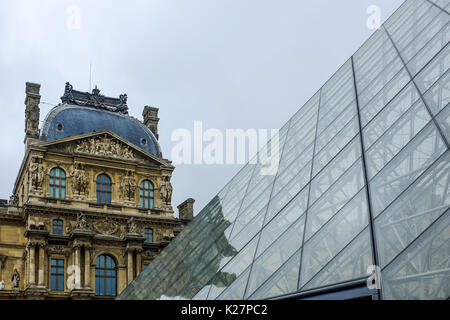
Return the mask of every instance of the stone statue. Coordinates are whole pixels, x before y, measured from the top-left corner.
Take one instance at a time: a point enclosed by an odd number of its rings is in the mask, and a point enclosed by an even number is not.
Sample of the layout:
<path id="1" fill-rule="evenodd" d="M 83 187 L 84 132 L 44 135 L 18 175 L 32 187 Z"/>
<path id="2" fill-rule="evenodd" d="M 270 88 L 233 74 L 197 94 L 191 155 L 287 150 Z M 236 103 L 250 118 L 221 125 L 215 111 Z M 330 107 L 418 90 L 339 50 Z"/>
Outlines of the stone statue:
<path id="1" fill-rule="evenodd" d="M 30 175 L 31 185 L 32 189 L 34 189 L 38 190 L 42 188 L 42 184 L 44 179 L 44 169 L 40 159 L 36 157 L 34 157 L 31 162 L 29 169 Z"/>
<path id="2" fill-rule="evenodd" d="M 9 206 L 18 206 L 18 201 L 19 199 L 17 195 L 11 195 L 9 202 Z"/>
<path id="3" fill-rule="evenodd" d="M 169 177 L 165 177 L 165 179 L 162 183 L 160 189 L 160 193 L 161 199 L 165 204 L 170 205 L 172 196 L 173 188 L 170 182 Z"/>
<path id="4" fill-rule="evenodd" d="M 120 186 L 121 186 L 122 194 L 124 199 L 130 201 L 134 201 L 136 188 L 137 188 L 136 180 L 135 179 L 134 174 L 132 171 L 128 170 L 122 180 Z"/>
<path id="5" fill-rule="evenodd" d="M 88 175 L 84 169 L 83 165 L 78 163 L 79 164 L 75 164 L 75 167 L 71 174 L 72 178 L 73 176 L 72 185 L 74 190 L 78 195 L 82 195 L 86 194 L 88 190 L 88 186 L 89 182 Z"/>
<path id="6" fill-rule="evenodd" d="M 5 286 L 4 280 L 1 280 L 0 283 L 0 290 L 4 290 Z"/>
<path id="7" fill-rule="evenodd" d="M 19 272 L 16 270 L 18 269 L 14 269 L 11 280 L 12 284 L 12 289 L 17 289 L 19 288 L 20 276 Z"/>
<path id="8" fill-rule="evenodd" d="M 132 234 L 137 234 L 138 232 L 138 226 L 136 222 L 132 216 L 127 222 L 127 233 Z"/>
<path id="9" fill-rule="evenodd" d="M 79 212 L 77 216 L 76 227 L 74 228 L 79 229 L 85 230 L 89 229 L 89 224 L 85 215 L 81 212 Z"/>

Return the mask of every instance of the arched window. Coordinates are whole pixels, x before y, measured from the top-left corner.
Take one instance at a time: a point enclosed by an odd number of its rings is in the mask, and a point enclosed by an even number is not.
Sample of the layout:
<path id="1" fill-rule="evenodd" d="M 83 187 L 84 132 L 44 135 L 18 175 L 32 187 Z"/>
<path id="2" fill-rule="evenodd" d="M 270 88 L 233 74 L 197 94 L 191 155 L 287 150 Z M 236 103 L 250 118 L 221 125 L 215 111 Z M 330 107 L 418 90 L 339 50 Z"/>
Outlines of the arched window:
<path id="1" fill-rule="evenodd" d="M 141 208 L 146 209 L 153 209 L 154 207 L 154 187 L 153 183 L 148 180 L 145 180 L 141 182 L 140 187 L 140 204 Z"/>
<path id="2" fill-rule="evenodd" d="M 53 168 L 50 172 L 50 182 L 49 186 L 50 196 L 52 198 L 61 199 L 65 199 L 66 193 L 66 176 L 65 171 L 60 168 Z"/>
<path id="3" fill-rule="evenodd" d="M 58 219 L 54 219 L 56 220 L 53 220 L 53 234 L 56 235 L 62 235 L 63 233 L 63 221 Z"/>
<path id="4" fill-rule="evenodd" d="M 117 270 L 116 263 L 112 257 L 108 255 L 100 255 L 96 260 L 95 286 L 96 290 L 96 295 L 103 296 L 116 296 L 117 280 Z"/>
<path id="5" fill-rule="evenodd" d="M 147 228 L 144 230 L 145 238 L 145 242 L 150 243 L 154 242 L 153 241 L 153 230 L 151 228 Z"/>
<path id="6" fill-rule="evenodd" d="M 97 191 L 97 203 L 106 204 L 110 204 L 111 202 L 111 180 L 106 174 L 102 174 L 97 177 L 96 193 Z"/>

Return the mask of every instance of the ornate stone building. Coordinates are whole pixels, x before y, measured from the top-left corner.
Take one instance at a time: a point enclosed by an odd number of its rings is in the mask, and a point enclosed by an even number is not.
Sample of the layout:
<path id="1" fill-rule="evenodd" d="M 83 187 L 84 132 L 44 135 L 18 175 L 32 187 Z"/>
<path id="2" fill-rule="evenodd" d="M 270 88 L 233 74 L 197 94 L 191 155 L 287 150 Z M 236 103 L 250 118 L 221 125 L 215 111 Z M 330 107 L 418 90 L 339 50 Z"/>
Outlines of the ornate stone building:
<path id="1" fill-rule="evenodd" d="M 61 103 L 50 111 L 39 129 L 40 107 L 40 84 L 26 83 L 25 154 L 9 202 L 0 202 L 0 299 L 36 298 L 93 299 L 104 299 L 116 296 L 139 274 L 183 227 L 192 217 L 192 198 L 180 206 L 180 219 L 175 219 L 171 203 L 172 187 L 170 180 L 174 168 L 168 160 L 163 158 L 157 138 L 158 108 L 144 107 L 143 123 L 128 115 L 127 96 L 122 94 L 119 99 L 103 96 L 96 87 L 91 94 L 77 91 L 67 82 Z"/>

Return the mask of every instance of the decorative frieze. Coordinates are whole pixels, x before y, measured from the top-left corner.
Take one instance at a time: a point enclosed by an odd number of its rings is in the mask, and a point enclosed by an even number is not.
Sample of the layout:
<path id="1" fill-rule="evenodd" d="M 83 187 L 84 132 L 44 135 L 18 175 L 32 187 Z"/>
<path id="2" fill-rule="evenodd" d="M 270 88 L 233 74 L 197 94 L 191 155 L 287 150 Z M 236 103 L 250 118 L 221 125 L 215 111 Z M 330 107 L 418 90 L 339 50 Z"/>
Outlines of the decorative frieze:
<path id="1" fill-rule="evenodd" d="M 135 160 L 135 156 L 133 150 L 128 146 L 116 139 L 108 137 L 106 134 L 102 137 L 93 137 L 79 141 L 75 147 L 74 150 L 75 153 L 84 153 L 96 155 L 105 156 L 124 159 L 131 160 Z"/>

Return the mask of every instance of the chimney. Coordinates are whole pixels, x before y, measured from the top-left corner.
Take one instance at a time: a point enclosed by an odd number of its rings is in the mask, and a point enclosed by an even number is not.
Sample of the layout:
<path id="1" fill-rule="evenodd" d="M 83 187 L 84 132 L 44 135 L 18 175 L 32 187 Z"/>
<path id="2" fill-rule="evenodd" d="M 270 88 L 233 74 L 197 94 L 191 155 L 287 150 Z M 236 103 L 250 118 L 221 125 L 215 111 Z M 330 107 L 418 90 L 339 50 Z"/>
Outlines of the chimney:
<path id="1" fill-rule="evenodd" d="M 179 218 L 183 220 L 192 220 L 194 216 L 193 203 L 194 205 L 195 200 L 191 198 L 189 198 L 179 205 L 177 207 L 179 211 Z"/>
<path id="2" fill-rule="evenodd" d="M 149 106 L 145 106 L 143 112 L 144 123 L 153 133 L 157 139 L 159 139 L 158 130 L 158 123 L 160 119 L 158 117 L 158 113 L 159 109 L 155 107 Z"/>
<path id="3" fill-rule="evenodd" d="M 40 84 L 26 82 L 26 88 L 25 92 L 26 94 L 25 103 L 26 107 L 25 114 L 25 144 L 28 144 L 29 139 L 39 139 L 39 126 L 40 110 L 39 105 L 41 96 L 39 95 L 40 89 Z"/>

